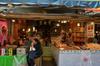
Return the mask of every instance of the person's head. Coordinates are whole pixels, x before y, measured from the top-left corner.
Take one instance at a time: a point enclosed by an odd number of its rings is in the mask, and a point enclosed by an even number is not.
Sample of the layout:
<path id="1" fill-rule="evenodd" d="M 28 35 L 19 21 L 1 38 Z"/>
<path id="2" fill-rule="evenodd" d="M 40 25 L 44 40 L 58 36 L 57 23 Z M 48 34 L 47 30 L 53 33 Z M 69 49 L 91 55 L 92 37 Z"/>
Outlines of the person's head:
<path id="1" fill-rule="evenodd" d="M 32 45 L 40 44 L 39 40 L 37 38 L 33 38 L 35 39 L 32 39 Z"/>
<path id="2" fill-rule="evenodd" d="M 18 41 L 19 45 L 20 46 L 24 45 L 23 39 L 19 39 Z"/>
<path id="3" fill-rule="evenodd" d="M 6 33 L 7 32 L 7 28 L 4 26 L 2 26 L 2 33 Z"/>
<path id="4" fill-rule="evenodd" d="M 62 35 L 62 37 L 66 35 L 66 32 L 62 30 L 60 34 L 61 37 Z"/>

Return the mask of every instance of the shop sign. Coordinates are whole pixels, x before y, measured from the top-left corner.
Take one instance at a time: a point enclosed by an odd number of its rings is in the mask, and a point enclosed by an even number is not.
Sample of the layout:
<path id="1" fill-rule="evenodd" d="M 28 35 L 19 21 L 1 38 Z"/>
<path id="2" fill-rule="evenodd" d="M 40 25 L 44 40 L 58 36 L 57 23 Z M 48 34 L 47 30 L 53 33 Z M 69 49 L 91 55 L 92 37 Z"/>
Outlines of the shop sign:
<path id="1" fill-rule="evenodd" d="M 90 38 L 94 37 L 94 23 L 92 22 L 90 23 L 88 23 L 87 26 L 87 37 Z"/>

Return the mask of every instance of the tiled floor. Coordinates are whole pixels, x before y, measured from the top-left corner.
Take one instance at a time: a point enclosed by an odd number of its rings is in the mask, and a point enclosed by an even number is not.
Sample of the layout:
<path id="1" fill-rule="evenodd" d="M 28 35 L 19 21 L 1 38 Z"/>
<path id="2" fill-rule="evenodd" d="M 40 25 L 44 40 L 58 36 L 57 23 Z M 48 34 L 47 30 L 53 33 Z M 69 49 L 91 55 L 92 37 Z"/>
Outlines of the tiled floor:
<path id="1" fill-rule="evenodd" d="M 52 56 L 51 49 L 50 47 L 43 47 L 43 61 L 42 66 L 56 66 L 56 64 Z"/>
<path id="2" fill-rule="evenodd" d="M 50 57 L 46 57 L 46 59 L 44 56 L 43 61 L 43 65 L 41 66 L 56 66 L 56 65 L 55 61 L 51 58 Z"/>

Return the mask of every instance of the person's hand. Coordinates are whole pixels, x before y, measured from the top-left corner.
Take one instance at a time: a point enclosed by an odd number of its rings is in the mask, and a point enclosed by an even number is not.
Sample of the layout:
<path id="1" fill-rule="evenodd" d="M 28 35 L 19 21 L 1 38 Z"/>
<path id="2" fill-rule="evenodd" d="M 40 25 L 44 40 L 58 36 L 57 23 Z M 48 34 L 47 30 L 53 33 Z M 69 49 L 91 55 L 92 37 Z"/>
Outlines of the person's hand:
<path id="1" fill-rule="evenodd" d="M 31 46 L 32 45 L 33 47 L 36 43 L 36 42 L 33 38 Z"/>

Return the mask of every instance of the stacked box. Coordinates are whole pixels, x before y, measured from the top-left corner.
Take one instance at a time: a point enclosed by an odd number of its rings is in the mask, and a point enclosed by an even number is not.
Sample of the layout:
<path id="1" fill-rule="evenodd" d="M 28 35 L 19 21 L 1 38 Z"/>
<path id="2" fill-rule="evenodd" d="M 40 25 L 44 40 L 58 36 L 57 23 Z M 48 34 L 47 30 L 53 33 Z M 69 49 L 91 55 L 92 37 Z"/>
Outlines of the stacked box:
<path id="1" fill-rule="evenodd" d="M 1 48 L 1 54 L 2 56 L 5 55 L 5 48 Z"/>
<path id="2" fill-rule="evenodd" d="M 26 53 L 26 52 L 25 48 L 17 48 L 17 55 L 25 55 Z"/>
<path id="3" fill-rule="evenodd" d="M 13 62 L 13 66 L 27 66 L 27 60 L 26 55 L 15 55 L 14 58 Z"/>
<path id="4" fill-rule="evenodd" d="M 13 50 L 14 49 L 10 48 L 8 50 L 8 55 L 11 56 L 13 55 Z"/>

